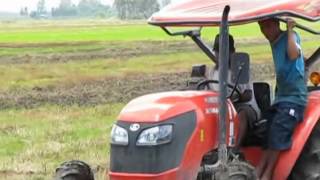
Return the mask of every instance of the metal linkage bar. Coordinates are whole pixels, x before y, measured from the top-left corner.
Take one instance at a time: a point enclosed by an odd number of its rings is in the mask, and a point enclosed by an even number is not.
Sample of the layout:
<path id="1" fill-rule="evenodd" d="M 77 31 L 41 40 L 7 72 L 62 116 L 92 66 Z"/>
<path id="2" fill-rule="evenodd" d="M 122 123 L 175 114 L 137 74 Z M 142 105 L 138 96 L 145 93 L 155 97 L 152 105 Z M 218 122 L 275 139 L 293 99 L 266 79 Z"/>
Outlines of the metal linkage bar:
<path id="1" fill-rule="evenodd" d="M 212 51 L 210 47 L 209 48 L 201 38 L 201 28 L 197 29 L 184 31 L 174 32 L 169 31 L 166 27 L 161 27 L 168 35 L 173 36 L 189 36 L 197 45 L 216 65 L 217 61 L 217 58 L 213 51 Z"/>

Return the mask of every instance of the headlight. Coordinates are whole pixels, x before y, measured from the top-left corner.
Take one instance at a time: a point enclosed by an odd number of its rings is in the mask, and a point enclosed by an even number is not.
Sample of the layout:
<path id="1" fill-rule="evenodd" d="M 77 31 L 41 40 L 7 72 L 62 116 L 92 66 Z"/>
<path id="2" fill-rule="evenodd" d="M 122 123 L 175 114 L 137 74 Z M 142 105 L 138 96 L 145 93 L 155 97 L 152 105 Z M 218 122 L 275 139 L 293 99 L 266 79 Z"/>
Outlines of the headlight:
<path id="1" fill-rule="evenodd" d="M 163 126 L 158 126 L 147 129 L 141 132 L 141 133 L 138 138 L 136 145 L 139 146 L 151 146 L 169 143 L 171 140 L 172 139 L 173 125 L 161 125 Z"/>
<path id="2" fill-rule="evenodd" d="M 111 144 L 122 145 L 128 145 L 128 134 L 127 130 L 126 130 L 123 128 L 117 125 L 113 125 L 113 127 L 111 133 Z"/>

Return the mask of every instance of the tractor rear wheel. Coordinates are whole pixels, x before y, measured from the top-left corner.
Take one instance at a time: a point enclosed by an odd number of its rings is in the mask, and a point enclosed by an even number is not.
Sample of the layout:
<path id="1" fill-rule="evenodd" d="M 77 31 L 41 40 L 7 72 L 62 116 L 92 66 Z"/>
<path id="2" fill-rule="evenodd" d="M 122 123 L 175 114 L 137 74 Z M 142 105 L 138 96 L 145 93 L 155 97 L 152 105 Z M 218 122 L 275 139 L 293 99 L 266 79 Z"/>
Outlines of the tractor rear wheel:
<path id="1" fill-rule="evenodd" d="M 314 128 L 302 152 L 292 171 L 289 179 L 292 180 L 319 180 L 320 178 L 320 126 L 320 121 L 319 121 Z"/>

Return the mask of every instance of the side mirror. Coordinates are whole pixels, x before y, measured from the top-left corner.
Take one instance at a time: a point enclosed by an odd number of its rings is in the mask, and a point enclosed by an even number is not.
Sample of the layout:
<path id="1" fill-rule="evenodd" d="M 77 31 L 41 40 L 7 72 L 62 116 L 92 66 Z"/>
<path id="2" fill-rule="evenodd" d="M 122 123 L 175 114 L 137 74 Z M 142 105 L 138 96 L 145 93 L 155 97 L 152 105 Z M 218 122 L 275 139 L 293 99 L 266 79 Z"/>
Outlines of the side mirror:
<path id="1" fill-rule="evenodd" d="M 234 83 L 242 84 L 246 84 L 249 83 L 250 75 L 250 66 L 249 55 L 246 53 L 233 53 L 231 56 L 230 60 L 231 66 L 231 81 Z"/>

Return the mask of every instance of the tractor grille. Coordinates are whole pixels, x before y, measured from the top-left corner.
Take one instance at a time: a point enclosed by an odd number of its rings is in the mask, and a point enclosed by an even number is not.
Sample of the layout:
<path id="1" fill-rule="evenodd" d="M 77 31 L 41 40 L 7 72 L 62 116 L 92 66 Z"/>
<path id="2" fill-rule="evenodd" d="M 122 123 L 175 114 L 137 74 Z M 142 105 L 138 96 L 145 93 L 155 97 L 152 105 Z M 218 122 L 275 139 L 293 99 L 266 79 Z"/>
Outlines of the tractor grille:
<path id="1" fill-rule="evenodd" d="M 191 111 L 167 120 L 163 122 L 159 123 L 152 124 L 148 123 L 139 123 L 141 127 L 139 131 L 133 132 L 128 129 L 132 123 L 118 121 L 116 124 L 124 128 L 128 131 L 129 138 L 129 142 L 128 146 L 111 145 L 111 151 L 110 170 L 113 172 L 138 173 L 160 173 L 177 167 L 181 162 L 185 147 L 196 126 L 196 113 L 193 111 Z M 173 137 L 171 142 L 167 144 L 160 145 L 154 146 L 136 146 L 136 142 L 141 132 L 145 129 L 164 124 L 168 123 L 173 124 Z"/>

